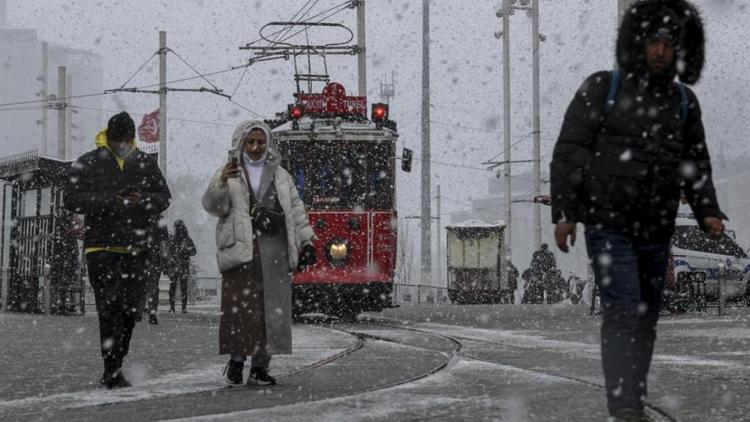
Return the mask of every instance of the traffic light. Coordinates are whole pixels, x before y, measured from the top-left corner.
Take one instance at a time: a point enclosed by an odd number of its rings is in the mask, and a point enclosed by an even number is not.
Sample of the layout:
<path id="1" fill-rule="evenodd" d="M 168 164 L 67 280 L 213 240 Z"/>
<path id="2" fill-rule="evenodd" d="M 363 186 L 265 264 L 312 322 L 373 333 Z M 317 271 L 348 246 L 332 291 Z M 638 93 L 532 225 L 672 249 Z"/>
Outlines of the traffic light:
<path id="1" fill-rule="evenodd" d="M 372 103 L 371 120 L 374 122 L 382 122 L 388 120 L 388 105 L 383 103 Z"/>
<path id="2" fill-rule="evenodd" d="M 412 150 L 408 149 L 409 148 L 404 148 L 402 154 L 402 170 L 405 172 L 410 172 L 411 170 L 412 158 Z"/>
<path id="3" fill-rule="evenodd" d="M 297 120 L 301 118 L 303 114 L 303 109 L 301 105 L 297 104 L 289 104 L 288 107 L 288 113 L 290 117 L 294 120 Z"/>

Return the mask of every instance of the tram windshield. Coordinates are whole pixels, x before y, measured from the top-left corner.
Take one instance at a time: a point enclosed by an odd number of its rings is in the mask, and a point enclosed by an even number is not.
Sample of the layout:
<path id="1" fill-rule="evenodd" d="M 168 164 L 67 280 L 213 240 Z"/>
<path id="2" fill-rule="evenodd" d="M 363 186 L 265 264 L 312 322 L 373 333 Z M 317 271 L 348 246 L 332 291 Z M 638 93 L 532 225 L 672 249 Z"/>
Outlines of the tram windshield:
<path id="1" fill-rule="evenodd" d="M 279 146 L 283 159 L 283 165 L 290 173 L 294 179 L 301 198 L 306 205 L 313 209 L 367 209 L 389 210 L 393 208 L 394 185 L 393 170 L 393 145 L 389 142 L 359 142 L 317 141 L 307 142 L 281 142 Z"/>

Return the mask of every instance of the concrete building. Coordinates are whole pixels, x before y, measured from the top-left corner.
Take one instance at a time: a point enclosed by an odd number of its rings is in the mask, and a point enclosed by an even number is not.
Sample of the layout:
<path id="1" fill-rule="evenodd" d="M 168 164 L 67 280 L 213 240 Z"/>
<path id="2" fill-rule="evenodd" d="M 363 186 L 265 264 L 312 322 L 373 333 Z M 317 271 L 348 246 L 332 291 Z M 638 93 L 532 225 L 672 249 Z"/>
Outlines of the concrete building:
<path id="1" fill-rule="evenodd" d="M 44 149 L 42 88 L 43 84 L 43 42 L 36 29 L 16 28 L 9 22 L 7 0 L 0 0 L 0 104 L 25 103 L 0 107 L 0 143 L 3 156 L 14 154 L 36 149 L 41 153 Z M 47 67 L 47 97 L 58 94 L 58 66 L 65 66 L 70 88 L 69 96 L 103 92 L 103 61 L 101 55 L 48 42 Z M 71 99 L 68 103 L 73 106 L 68 113 L 66 134 L 70 147 L 65 157 L 58 157 L 57 109 L 47 107 L 47 156 L 72 159 L 93 147 L 93 137 L 103 125 L 102 95 L 83 98 Z M 56 99 L 48 102 L 54 104 Z"/>

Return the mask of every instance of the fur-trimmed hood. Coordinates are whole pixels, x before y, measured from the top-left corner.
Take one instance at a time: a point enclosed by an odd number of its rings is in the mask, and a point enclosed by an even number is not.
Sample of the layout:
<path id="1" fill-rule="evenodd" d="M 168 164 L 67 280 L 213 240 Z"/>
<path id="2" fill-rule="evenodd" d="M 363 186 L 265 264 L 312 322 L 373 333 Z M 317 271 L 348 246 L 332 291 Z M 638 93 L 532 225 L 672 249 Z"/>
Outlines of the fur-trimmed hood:
<path id="1" fill-rule="evenodd" d="M 694 84 L 699 80 L 705 59 L 705 38 L 702 19 L 696 7 L 687 0 L 636 0 L 626 11 L 619 29 L 616 48 L 616 56 L 619 67 L 626 72 L 641 75 L 647 72 L 645 61 L 645 43 L 647 38 L 660 28 L 664 28 L 675 35 L 676 56 L 672 72 L 685 84 Z"/>

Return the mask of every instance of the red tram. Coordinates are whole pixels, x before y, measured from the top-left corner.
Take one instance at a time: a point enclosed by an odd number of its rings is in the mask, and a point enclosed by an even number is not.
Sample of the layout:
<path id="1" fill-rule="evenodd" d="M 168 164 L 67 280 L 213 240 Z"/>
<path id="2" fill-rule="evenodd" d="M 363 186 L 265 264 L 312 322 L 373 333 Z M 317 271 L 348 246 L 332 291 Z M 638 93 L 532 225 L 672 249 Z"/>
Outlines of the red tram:
<path id="1" fill-rule="evenodd" d="M 293 312 L 297 316 L 303 313 L 318 312 L 349 319 L 364 311 L 375 311 L 391 306 L 397 242 L 397 223 L 395 177 L 396 143 L 398 136 L 395 122 L 388 119 L 388 105 L 373 103 L 371 116 L 368 120 L 366 97 L 347 96 L 344 87 L 337 83 L 328 83 L 320 94 L 295 94 L 296 100 L 276 121 L 270 122 L 285 167 L 295 180 L 300 196 L 308 209 L 310 223 L 317 236 L 316 249 L 318 260 L 314 266 L 293 276 Z"/>

